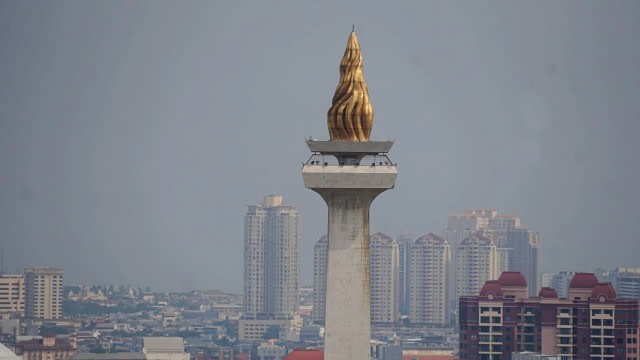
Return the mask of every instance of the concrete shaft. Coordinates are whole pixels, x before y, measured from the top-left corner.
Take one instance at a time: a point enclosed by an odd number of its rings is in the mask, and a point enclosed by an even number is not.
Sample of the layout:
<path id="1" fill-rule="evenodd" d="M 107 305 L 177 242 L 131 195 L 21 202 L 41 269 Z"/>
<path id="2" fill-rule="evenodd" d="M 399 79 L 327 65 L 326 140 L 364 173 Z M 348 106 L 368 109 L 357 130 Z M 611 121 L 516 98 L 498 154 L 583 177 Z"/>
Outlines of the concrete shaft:
<path id="1" fill-rule="evenodd" d="M 328 206 L 328 253 L 326 299 L 325 338 L 324 359 L 329 360 L 370 360 L 370 316 L 369 251 L 369 208 L 373 200 L 384 189 L 336 189 L 321 191 L 316 190 L 321 194 Z"/>

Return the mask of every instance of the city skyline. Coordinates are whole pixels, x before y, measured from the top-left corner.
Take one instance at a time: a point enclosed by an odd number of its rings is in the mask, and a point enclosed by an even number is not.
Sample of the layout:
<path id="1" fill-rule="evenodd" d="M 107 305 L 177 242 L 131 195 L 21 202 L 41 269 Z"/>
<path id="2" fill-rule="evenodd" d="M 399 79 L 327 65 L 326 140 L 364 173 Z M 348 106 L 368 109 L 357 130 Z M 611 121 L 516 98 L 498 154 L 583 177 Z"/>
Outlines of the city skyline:
<path id="1" fill-rule="evenodd" d="M 166 290 L 217 288 L 240 292 L 242 279 L 242 206 L 274 190 L 298 206 L 304 223 L 301 239 L 302 283 L 311 284 L 313 243 L 325 232 L 326 212 L 313 193 L 303 190 L 299 176 L 300 155 L 306 138 L 329 139 L 323 122 L 338 76 L 335 65 L 344 49 L 340 41 L 355 22 L 367 59 L 365 70 L 376 110 L 376 125 L 371 139 L 398 138 L 394 156 L 402 173 L 393 196 L 381 195 L 371 213 L 371 232 L 424 234 L 444 229 L 443 217 L 457 210 L 472 207 L 492 207 L 520 215 L 543 239 L 541 270 L 548 273 L 563 270 L 583 271 L 587 258 L 591 268 L 638 267 L 636 254 L 640 251 L 633 225 L 640 210 L 638 141 L 640 130 L 638 47 L 634 45 L 640 34 L 638 2 L 594 3 L 460 3 L 442 2 L 391 4 L 344 3 L 339 7 L 308 3 L 276 8 L 266 4 L 202 4 L 191 6 L 149 3 L 36 3 L 7 1 L 0 4 L 0 81 L 0 228 L 5 264 L 10 272 L 41 265 L 65 268 L 65 282 L 131 283 Z"/>

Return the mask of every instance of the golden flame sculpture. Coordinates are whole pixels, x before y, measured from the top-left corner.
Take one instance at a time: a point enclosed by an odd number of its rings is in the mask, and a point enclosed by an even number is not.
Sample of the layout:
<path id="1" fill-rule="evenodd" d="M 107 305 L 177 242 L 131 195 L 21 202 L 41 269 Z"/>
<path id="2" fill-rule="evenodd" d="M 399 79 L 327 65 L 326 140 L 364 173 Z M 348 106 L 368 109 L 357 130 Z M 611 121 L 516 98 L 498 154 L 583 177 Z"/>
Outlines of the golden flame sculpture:
<path id="1" fill-rule="evenodd" d="M 340 79 L 332 101 L 332 105 L 328 112 L 327 122 L 331 140 L 342 141 L 369 141 L 373 120 L 373 111 L 368 94 L 368 90 L 363 73 L 363 64 L 360 47 L 355 31 L 352 31 L 347 42 L 347 47 L 340 64 Z"/>

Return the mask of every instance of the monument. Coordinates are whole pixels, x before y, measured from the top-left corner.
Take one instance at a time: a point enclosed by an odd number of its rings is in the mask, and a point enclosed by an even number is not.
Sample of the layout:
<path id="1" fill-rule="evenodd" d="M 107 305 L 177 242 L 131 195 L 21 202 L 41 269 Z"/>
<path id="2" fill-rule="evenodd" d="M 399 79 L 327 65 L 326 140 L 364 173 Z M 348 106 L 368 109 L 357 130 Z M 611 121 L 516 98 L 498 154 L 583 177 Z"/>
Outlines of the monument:
<path id="1" fill-rule="evenodd" d="M 327 123 L 330 137 L 329 141 L 306 140 L 312 155 L 303 166 L 302 173 L 305 186 L 321 195 L 328 207 L 328 246 L 324 359 L 329 360 L 370 360 L 369 211 L 371 203 L 381 193 L 394 187 L 398 171 L 387 155 L 394 141 L 369 141 L 373 120 L 373 110 L 369 100 L 368 91 L 362 70 L 362 59 L 360 47 L 356 34 L 353 30 L 349 37 L 344 55 L 340 64 L 340 80 L 327 116 Z"/>

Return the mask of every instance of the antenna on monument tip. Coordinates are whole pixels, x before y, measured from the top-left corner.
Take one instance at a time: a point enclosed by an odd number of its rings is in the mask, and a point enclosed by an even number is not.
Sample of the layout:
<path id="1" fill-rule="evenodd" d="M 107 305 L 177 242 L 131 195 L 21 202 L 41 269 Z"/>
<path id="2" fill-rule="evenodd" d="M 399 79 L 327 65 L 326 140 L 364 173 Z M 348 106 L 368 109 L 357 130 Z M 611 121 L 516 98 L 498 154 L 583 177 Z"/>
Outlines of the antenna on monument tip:
<path id="1" fill-rule="evenodd" d="M 355 24 L 352 24 L 352 32 L 356 31 L 355 30 Z"/>

